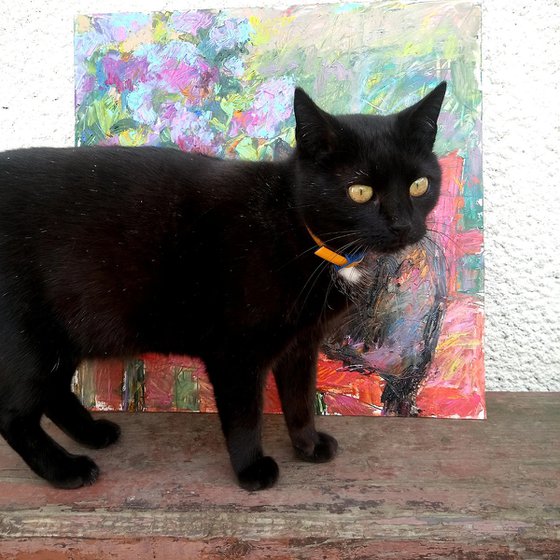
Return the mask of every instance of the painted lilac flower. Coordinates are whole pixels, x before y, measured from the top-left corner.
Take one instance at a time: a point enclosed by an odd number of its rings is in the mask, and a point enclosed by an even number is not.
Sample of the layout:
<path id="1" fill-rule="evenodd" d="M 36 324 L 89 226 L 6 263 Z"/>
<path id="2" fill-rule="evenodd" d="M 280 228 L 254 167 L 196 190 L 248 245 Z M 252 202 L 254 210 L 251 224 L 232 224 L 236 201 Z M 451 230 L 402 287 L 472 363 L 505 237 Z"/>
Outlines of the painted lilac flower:
<path id="1" fill-rule="evenodd" d="M 198 104 L 209 96 L 213 91 L 218 78 L 218 70 L 207 63 L 201 58 L 194 64 L 190 64 L 174 60 L 166 60 L 162 65 L 158 72 L 160 87 L 166 91 L 173 93 L 182 93 L 192 104 Z"/>
<path id="2" fill-rule="evenodd" d="M 75 102 L 77 107 L 81 106 L 88 94 L 92 92 L 96 86 L 96 82 L 95 77 L 85 72 L 82 67 L 78 66 L 76 70 L 76 76 L 75 80 L 76 86 Z"/>
<path id="3" fill-rule="evenodd" d="M 249 39 L 252 28 L 247 20 L 234 18 L 225 19 L 217 18 L 213 26 L 210 30 L 209 37 L 210 42 L 218 51 L 226 49 L 234 49 L 244 45 Z"/>
<path id="4" fill-rule="evenodd" d="M 257 88 L 251 108 L 244 112 L 235 114 L 231 123 L 230 136 L 235 136 L 244 133 L 251 137 L 271 139 L 278 135 L 284 123 L 292 114 L 293 95 L 294 85 L 291 78 L 275 78 L 265 82 Z"/>
<path id="5" fill-rule="evenodd" d="M 151 15 L 139 13 L 119 13 L 115 14 L 108 14 L 95 16 L 91 22 L 99 37 L 103 39 L 104 44 L 124 41 L 130 34 L 138 31 L 147 25 L 151 23 Z"/>
<path id="6" fill-rule="evenodd" d="M 207 11 L 201 11 L 193 10 L 186 12 L 174 12 L 171 18 L 170 26 L 176 30 L 188 33 L 195 36 L 199 30 L 203 28 L 209 28 L 213 21 L 213 15 Z"/>
<path id="7" fill-rule="evenodd" d="M 100 62 L 101 70 L 105 75 L 105 79 L 103 81 L 105 85 L 113 85 L 121 93 L 125 90 L 133 90 L 136 83 L 148 80 L 148 61 L 144 58 L 132 57 L 128 59 L 122 58 L 120 54 L 116 52 L 108 52 Z"/>
<path id="8" fill-rule="evenodd" d="M 181 149 L 185 151 L 193 151 L 208 154 L 216 154 L 216 146 L 215 132 L 209 123 L 213 116 L 210 111 L 194 111 L 187 107 L 179 103 L 167 106 L 163 113 L 167 118 L 167 124 L 169 128 L 172 141 Z"/>
<path id="9" fill-rule="evenodd" d="M 194 64 L 200 56 L 196 45 L 186 41 L 173 40 L 164 44 L 154 43 L 156 44 L 140 45 L 135 53 L 138 55 L 142 54 L 146 56 L 151 67 L 156 67 L 162 64 L 162 62 L 170 59 Z"/>
<path id="10" fill-rule="evenodd" d="M 114 135 L 112 136 L 108 136 L 104 138 L 99 140 L 96 145 L 105 146 L 117 146 L 120 144 L 120 140 L 118 135 Z"/>

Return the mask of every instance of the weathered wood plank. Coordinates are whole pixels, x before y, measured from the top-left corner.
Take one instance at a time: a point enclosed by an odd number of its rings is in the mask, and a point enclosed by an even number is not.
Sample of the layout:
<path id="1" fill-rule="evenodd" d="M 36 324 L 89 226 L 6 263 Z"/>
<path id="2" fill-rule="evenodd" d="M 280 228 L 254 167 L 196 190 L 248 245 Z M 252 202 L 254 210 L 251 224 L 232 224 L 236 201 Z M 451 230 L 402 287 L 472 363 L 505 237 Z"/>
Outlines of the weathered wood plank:
<path id="1" fill-rule="evenodd" d="M 342 454 L 331 464 L 315 465 L 297 462 L 293 457 L 281 416 L 267 416 L 265 424 L 265 449 L 278 459 L 282 471 L 279 485 L 268 491 L 250 494 L 234 486 L 216 416 L 188 414 L 121 414 L 117 418 L 123 429 L 123 440 L 112 449 L 90 452 L 100 466 L 103 474 L 94 486 L 72 491 L 54 490 L 33 475 L 4 442 L 0 442 L 0 555 L 50 550 L 58 558 L 83 558 L 58 547 L 57 543 L 71 543 L 81 554 L 104 539 L 117 549 L 139 550 L 156 542 L 164 548 L 180 543 L 194 552 L 190 557 L 225 558 L 293 558 L 298 550 L 308 559 L 320 549 L 324 558 L 485 558 L 512 560 L 531 558 L 560 559 L 560 447 L 557 443 L 560 426 L 560 393 L 489 393 L 487 421 L 338 417 L 318 418 L 321 427 L 339 438 Z M 219 556 L 221 548 L 232 545 L 247 551 L 237 556 Z M 69 449 L 81 450 L 49 425 L 48 430 Z M 387 550 L 383 556 L 370 556 L 373 551 Z M 482 550 L 495 556 L 478 556 Z M 401 551 L 398 556 L 389 555 L 391 550 Z"/>
<path id="2" fill-rule="evenodd" d="M 254 541 L 232 538 L 201 540 L 196 541 L 177 538 L 147 537 L 142 539 L 123 538 L 102 540 L 86 539 L 19 539 L 6 542 L 1 556 L 3 560 L 110 560 L 118 559 L 189 560 L 371 560 L 379 559 L 390 560 L 527 560 L 531 559 L 558 560 L 558 541 L 540 541 L 512 547 L 504 544 L 488 542 L 479 545 L 438 542 L 353 540 L 343 541 L 325 538 L 319 539 L 293 539 L 281 541 L 264 540 Z"/>

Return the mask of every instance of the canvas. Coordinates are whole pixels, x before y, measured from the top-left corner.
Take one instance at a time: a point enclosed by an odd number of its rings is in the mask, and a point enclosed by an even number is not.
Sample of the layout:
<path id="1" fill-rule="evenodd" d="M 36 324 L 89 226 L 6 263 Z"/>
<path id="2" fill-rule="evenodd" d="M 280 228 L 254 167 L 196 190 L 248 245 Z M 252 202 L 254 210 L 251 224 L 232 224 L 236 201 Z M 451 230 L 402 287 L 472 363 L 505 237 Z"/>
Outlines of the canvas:
<path id="1" fill-rule="evenodd" d="M 435 150 L 443 166 L 442 198 L 429 220 L 430 240 L 402 255 L 369 260 L 379 278 L 351 321 L 325 341 L 319 361 L 316 407 L 319 414 L 396 415 L 484 418 L 483 315 L 483 256 L 480 58 L 480 8 L 477 3 L 448 1 L 433 2 L 313 5 L 285 9 L 245 9 L 91 15 L 77 16 L 75 27 L 76 99 L 76 144 L 81 145 L 154 145 L 201 152 L 225 158 L 262 159 L 283 158 L 294 143 L 293 92 L 296 85 L 303 87 L 321 107 L 334 114 L 355 112 L 389 114 L 414 103 L 443 79 L 450 84 L 441 114 Z M 191 357 L 146 355 L 134 359 L 87 363 L 77 373 L 75 389 L 86 405 L 98 409 L 215 411 L 212 392 L 202 364 Z M 265 399 L 267 412 L 281 411 L 271 377 Z"/>

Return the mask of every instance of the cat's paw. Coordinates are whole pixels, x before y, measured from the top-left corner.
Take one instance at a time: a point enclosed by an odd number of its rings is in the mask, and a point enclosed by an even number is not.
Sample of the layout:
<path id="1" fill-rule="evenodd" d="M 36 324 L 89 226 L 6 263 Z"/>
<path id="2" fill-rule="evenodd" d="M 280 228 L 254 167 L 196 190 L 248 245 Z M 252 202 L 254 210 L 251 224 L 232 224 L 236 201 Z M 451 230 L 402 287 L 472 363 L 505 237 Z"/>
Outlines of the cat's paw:
<path id="1" fill-rule="evenodd" d="M 88 428 L 87 433 L 81 433 L 80 442 L 92 448 L 99 449 L 107 447 L 115 442 L 119 439 L 121 432 L 120 427 L 115 423 L 104 419 L 100 419 L 94 421 Z"/>
<path id="2" fill-rule="evenodd" d="M 238 480 L 241 487 L 250 491 L 262 490 L 273 486 L 277 481 L 279 474 L 279 469 L 277 464 L 273 458 L 266 456 L 260 458 L 248 467 L 247 467 L 237 474 Z"/>
<path id="3" fill-rule="evenodd" d="M 318 441 L 310 444 L 304 447 L 300 446 L 295 446 L 296 455 L 301 459 L 306 461 L 318 463 L 327 462 L 334 458 L 338 449 L 338 443 L 336 439 L 328 434 L 321 432 L 317 432 Z"/>
<path id="4" fill-rule="evenodd" d="M 63 464 L 58 464 L 55 470 L 51 475 L 46 477 L 53 486 L 64 489 L 73 489 L 93 484 L 97 479 L 99 475 L 99 469 L 95 463 L 88 456 L 69 456 Z"/>

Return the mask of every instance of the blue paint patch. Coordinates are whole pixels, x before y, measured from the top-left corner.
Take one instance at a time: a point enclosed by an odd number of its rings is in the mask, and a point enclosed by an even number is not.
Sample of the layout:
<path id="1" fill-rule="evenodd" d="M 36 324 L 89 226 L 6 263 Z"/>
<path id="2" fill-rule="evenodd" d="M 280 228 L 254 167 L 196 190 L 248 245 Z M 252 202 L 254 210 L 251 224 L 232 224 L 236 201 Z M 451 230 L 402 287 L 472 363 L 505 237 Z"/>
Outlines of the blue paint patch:
<path id="1" fill-rule="evenodd" d="M 334 13 L 336 14 L 349 13 L 359 11 L 364 8 L 364 5 L 360 3 L 348 3 L 339 6 L 335 8 Z"/>

